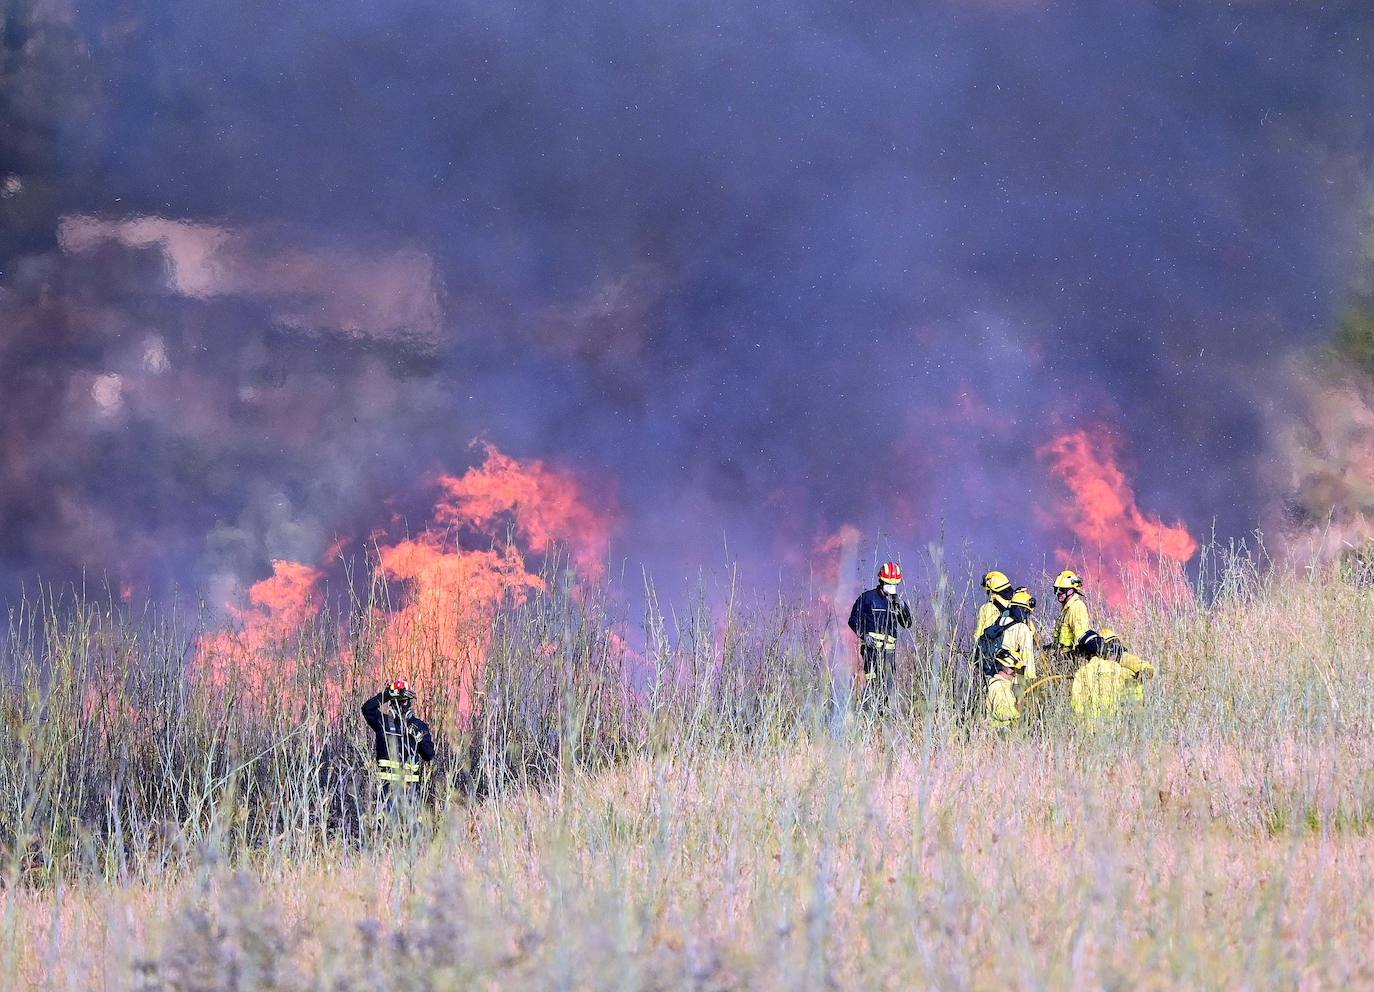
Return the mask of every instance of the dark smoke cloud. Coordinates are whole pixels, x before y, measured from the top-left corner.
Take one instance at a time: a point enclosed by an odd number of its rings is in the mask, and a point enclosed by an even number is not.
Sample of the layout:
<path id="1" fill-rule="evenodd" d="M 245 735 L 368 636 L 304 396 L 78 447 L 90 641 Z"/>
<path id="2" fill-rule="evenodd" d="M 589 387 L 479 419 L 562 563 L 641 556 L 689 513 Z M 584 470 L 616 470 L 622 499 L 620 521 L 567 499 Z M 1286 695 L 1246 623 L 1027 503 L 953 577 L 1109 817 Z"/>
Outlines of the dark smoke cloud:
<path id="1" fill-rule="evenodd" d="M 404 3 L 23 2 L 5 8 L 0 123 L 0 405 L 0 554 L 8 576 L 107 574 L 161 591 L 176 583 L 219 591 L 281 556 L 315 560 L 335 536 L 366 534 L 388 496 L 413 502 L 426 472 L 470 463 L 473 436 L 581 471 L 622 505 L 621 553 L 676 575 L 729 550 L 760 561 L 852 522 L 908 553 L 938 534 L 1025 562 L 1054 545 L 1026 527 L 1048 484 L 1032 452 L 1056 430 L 1106 420 L 1127 438 L 1144 507 L 1231 535 L 1253 528 L 1266 501 L 1267 425 L 1294 399 L 1290 356 L 1327 334 L 1359 255 L 1360 204 L 1374 149 L 1374 11 L 1365 3 L 961 2 L 841 4 Z"/>

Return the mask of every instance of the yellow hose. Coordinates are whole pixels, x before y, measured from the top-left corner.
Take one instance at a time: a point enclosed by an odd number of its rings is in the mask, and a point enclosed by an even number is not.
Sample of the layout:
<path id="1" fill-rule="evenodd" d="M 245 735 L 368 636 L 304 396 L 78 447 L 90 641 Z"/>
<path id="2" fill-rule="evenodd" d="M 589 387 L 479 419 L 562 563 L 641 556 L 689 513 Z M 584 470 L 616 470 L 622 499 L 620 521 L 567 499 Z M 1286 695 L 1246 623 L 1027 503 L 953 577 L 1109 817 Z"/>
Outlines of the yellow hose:
<path id="1" fill-rule="evenodd" d="M 1072 676 L 1067 674 L 1056 674 L 1043 677 L 1037 680 L 1027 687 L 1022 695 L 1022 699 L 1029 695 L 1039 687 L 1044 684 L 1061 679 L 1072 678 Z"/>

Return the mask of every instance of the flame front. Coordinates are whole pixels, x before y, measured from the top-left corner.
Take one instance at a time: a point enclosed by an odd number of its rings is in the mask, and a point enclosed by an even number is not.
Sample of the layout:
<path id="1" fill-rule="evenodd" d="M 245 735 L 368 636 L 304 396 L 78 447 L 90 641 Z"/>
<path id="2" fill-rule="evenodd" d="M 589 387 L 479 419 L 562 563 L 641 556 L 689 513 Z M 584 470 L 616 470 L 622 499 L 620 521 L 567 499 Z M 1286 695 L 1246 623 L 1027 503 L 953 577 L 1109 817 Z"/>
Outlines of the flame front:
<path id="1" fill-rule="evenodd" d="M 1182 523 L 1166 524 L 1156 515 L 1140 510 L 1130 481 L 1119 465 L 1115 440 L 1105 429 L 1077 430 L 1056 437 L 1036 452 L 1068 491 L 1054 514 L 1053 522 L 1067 528 L 1093 563 L 1100 563 L 1104 571 L 1097 581 L 1109 600 L 1120 603 L 1124 597 L 1123 574 L 1135 582 L 1153 581 L 1157 587 L 1162 584 L 1156 576 L 1174 572 L 1197 553 L 1198 542 Z M 1083 557 L 1063 548 L 1055 551 L 1061 563 L 1084 568 Z M 1163 567 L 1151 571 L 1150 563 Z"/>
<path id="2" fill-rule="evenodd" d="M 460 476 L 442 475 L 435 481 L 440 493 L 428 526 L 417 535 L 394 541 L 376 539 L 376 577 L 400 586 L 399 603 L 373 612 L 372 681 L 402 677 L 444 694 L 464 714 L 470 711 L 473 691 L 491 636 L 496 611 L 518 605 L 546 585 L 526 555 L 547 556 L 557 545 L 565 548 L 584 576 L 599 577 L 604 571 L 611 526 L 610 516 L 589 506 L 577 481 L 536 461 L 519 461 L 487 445 L 484 462 Z M 214 690 L 237 689 L 240 694 L 261 702 L 273 681 L 290 682 L 296 675 L 294 646 L 322 612 L 324 569 L 296 562 L 274 561 L 274 574 L 250 587 L 248 608 L 229 607 L 240 628 L 204 636 L 197 649 L 197 668 Z M 329 710 L 336 711 L 337 700 L 329 699 Z"/>

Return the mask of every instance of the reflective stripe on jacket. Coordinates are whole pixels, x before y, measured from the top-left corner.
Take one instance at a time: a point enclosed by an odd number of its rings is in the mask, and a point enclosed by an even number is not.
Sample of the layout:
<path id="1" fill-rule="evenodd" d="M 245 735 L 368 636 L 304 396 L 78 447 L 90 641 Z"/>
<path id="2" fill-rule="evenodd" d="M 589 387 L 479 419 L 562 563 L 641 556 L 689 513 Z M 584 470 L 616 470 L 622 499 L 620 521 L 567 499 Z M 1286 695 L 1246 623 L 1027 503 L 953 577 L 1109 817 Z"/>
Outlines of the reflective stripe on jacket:
<path id="1" fill-rule="evenodd" d="M 912 627 L 912 617 L 909 607 L 897 597 L 888 598 L 880 589 L 870 589 L 861 594 L 853 604 L 848 625 L 860 639 L 863 646 L 889 651 L 896 651 L 896 634 L 900 629 Z"/>
<path id="2" fill-rule="evenodd" d="M 378 759 L 378 765 L 379 771 L 378 778 L 383 781 L 412 784 L 420 782 L 420 764 L 409 762 L 404 763 L 388 759 Z"/>

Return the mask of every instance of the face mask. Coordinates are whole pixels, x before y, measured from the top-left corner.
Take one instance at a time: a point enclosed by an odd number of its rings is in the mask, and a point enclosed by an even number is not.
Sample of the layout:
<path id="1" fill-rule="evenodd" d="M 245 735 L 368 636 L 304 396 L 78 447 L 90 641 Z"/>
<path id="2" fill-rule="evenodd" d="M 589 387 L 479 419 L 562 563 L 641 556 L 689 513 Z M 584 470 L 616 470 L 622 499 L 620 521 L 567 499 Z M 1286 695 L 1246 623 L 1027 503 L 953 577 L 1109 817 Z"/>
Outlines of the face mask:
<path id="1" fill-rule="evenodd" d="M 898 591 L 898 585 L 883 583 L 881 587 L 883 594 L 890 596 L 895 596 Z"/>

